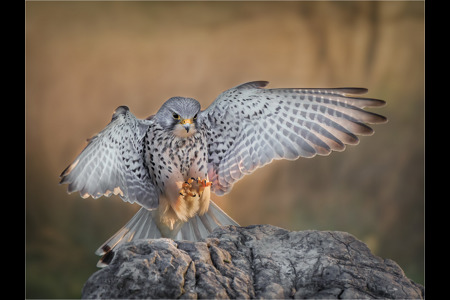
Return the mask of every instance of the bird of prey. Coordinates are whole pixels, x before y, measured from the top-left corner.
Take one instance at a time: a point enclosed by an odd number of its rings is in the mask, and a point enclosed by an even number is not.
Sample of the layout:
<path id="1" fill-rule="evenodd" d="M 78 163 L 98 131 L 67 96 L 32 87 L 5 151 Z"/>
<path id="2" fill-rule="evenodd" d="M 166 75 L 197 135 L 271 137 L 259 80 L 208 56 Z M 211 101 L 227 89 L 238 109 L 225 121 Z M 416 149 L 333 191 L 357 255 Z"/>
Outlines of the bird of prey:
<path id="1" fill-rule="evenodd" d="M 211 191 L 220 196 L 230 192 L 234 183 L 257 169 L 275 160 L 282 159 L 294 160 L 300 157 L 312 158 L 316 155 L 327 155 L 334 151 L 343 151 L 347 144 L 354 145 L 359 142 L 357 135 L 371 135 L 374 131 L 367 125 L 387 122 L 384 116 L 363 110 L 363 108 L 383 106 L 385 101 L 348 95 L 366 94 L 366 88 L 286 88 L 266 89 L 267 81 L 255 81 L 242 84 L 221 93 L 209 107 L 202 111 L 199 102 L 192 98 L 174 97 L 167 100 L 155 114 L 145 119 L 137 119 L 126 106 L 117 107 L 110 122 L 101 132 L 89 139 L 86 147 L 62 173 L 60 183 L 68 184 L 68 193 L 79 191 L 82 198 L 118 195 L 126 202 L 137 203 L 142 207 L 131 220 L 97 250 L 96 254 L 103 256 L 98 265 L 103 267 L 112 259 L 113 249 L 121 244 L 135 239 L 164 237 L 179 240 L 197 241 L 205 237 L 218 226 L 239 225 L 210 200 Z"/>

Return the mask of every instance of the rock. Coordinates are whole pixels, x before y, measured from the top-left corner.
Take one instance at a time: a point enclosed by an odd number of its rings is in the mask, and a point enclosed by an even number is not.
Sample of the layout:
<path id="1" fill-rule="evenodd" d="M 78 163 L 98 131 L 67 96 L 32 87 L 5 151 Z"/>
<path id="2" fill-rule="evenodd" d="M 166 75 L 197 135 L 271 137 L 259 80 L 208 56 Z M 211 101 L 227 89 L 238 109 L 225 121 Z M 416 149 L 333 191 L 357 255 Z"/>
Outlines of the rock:
<path id="1" fill-rule="evenodd" d="M 110 265 L 94 273 L 88 280 L 83 288 L 82 298 L 209 298 L 237 298 L 316 299 L 320 298 L 335 299 L 362 299 L 383 298 L 424 299 L 424 287 L 408 279 L 402 270 L 394 261 L 374 256 L 365 244 L 346 232 L 318 231 L 308 231 L 292 232 L 269 225 L 258 225 L 246 227 L 229 226 L 217 229 L 203 242 L 174 241 L 169 239 L 139 240 L 122 245 L 116 252 Z"/>

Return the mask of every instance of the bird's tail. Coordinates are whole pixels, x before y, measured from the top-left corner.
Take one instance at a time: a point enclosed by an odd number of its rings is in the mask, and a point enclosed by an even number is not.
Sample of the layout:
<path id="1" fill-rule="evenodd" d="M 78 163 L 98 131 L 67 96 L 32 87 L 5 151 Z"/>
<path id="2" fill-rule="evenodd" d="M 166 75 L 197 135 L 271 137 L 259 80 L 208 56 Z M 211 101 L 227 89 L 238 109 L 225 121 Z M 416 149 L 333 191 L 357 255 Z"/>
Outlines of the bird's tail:
<path id="1" fill-rule="evenodd" d="M 99 267 L 105 267 L 110 263 L 114 255 L 113 249 L 122 244 L 133 240 L 142 239 L 154 239 L 164 237 L 171 238 L 175 240 L 187 240 L 196 242 L 206 237 L 218 226 L 232 225 L 239 226 L 236 222 L 217 206 L 214 202 L 210 201 L 209 209 L 204 215 L 200 216 L 197 215 L 186 222 L 175 225 L 173 229 L 168 234 L 165 229 L 163 234 L 155 221 L 158 220 L 157 210 L 150 211 L 144 208 L 140 209 L 125 226 L 118 231 L 101 246 L 97 249 L 96 254 L 102 256 L 97 265 Z"/>

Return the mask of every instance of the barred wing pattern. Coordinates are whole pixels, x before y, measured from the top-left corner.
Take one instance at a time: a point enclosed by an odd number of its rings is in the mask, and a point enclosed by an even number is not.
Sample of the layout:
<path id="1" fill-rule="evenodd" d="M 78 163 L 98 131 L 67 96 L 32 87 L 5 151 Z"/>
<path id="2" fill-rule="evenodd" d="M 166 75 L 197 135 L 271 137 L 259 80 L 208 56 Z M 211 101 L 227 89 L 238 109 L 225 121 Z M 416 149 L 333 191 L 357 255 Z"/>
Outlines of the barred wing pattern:
<path id="1" fill-rule="evenodd" d="M 388 120 L 383 116 L 363 110 L 364 107 L 382 106 L 386 103 L 381 100 L 346 96 L 346 94 L 362 94 L 368 91 L 363 88 L 310 89 L 285 88 L 281 89 L 262 89 L 269 83 L 265 81 L 256 81 L 243 84 L 222 93 L 199 117 L 207 129 L 209 153 L 208 170 L 209 179 L 212 183 L 212 189 L 217 195 L 222 195 L 230 191 L 233 184 L 244 176 L 276 159 L 287 159 L 292 160 L 302 157 L 312 157 L 316 155 L 327 155 L 332 151 L 344 151 L 345 144 L 356 145 L 359 141 L 357 135 L 371 135 L 374 131 L 364 123 L 370 124 L 383 123 Z"/>
<path id="2" fill-rule="evenodd" d="M 95 198 L 102 196 L 119 195 L 124 201 L 132 203 L 136 202 L 148 209 L 156 208 L 158 204 L 158 194 L 155 187 L 151 183 L 148 171 L 145 167 L 143 156 L 143 145 L 142 141 L 152 121 L 148 120 L 138 120 L 129 110 L 127 106 L 120 106 L 115 111 L 111 121 L 105 129 L 89 140 L 88 144 L 71 165 L 62 172 L 60 183 L 68 183 L 68 193 L 79 191 L 83 198 L 91 196 Z"/>

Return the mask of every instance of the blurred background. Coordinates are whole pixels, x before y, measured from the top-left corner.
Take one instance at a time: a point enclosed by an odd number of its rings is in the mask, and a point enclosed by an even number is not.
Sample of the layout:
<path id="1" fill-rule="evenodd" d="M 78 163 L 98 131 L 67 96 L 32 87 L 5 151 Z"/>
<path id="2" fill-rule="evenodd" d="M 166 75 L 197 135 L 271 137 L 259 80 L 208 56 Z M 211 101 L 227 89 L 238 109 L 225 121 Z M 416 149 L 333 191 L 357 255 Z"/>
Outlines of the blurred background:
<path id="1" fill-rule="evenodd" d="M 409 278 L 419 283 L 424 283 L 424 2 L 302 2 L 37 2 L 25 2 L 26 12 L 26 298 L 79 298 L 83 284 L 96 269 L 95 249 L 130 219 L 139 207 L 123 202 L 118 198 L 82 199 L 77 192 L 68 196 L 65 186 L 58 185 L 60 174 L 84 147 L 88 138 L 104 128 L 118 105 L 127 105 L 137 117 L 144 118 L 156 112 L 163 102 L 173 96 L 196 97 L 205 109 L 222 91 L 248 81 L 269 80 L 271 88 L 361 86 L 369 89 L 367 96 L 386 100 L 388 105 L 375 111 L 388 117 L 390 123 L 374 126 L 376 133 L 370 137 L 362 137 L 359 145 L 326 157 L 275 162 L 238 182 L 231 193 L 223 197 L 213 196 L 213 200 L 243 226 L 254 224 L 271 224 L 291 230 L 333 230 L 349 232 L 367 244 L 375 255 L 396 260 Z"/>

